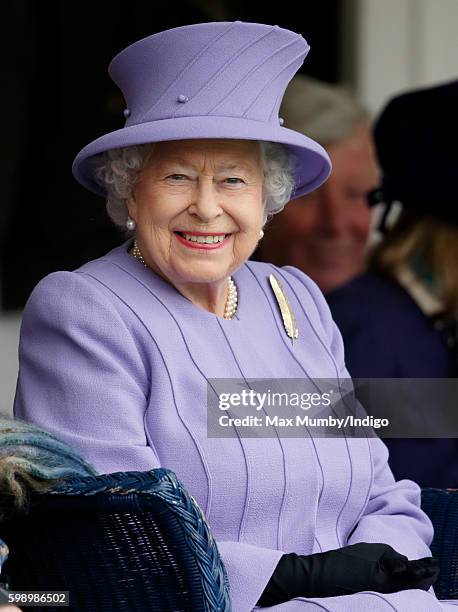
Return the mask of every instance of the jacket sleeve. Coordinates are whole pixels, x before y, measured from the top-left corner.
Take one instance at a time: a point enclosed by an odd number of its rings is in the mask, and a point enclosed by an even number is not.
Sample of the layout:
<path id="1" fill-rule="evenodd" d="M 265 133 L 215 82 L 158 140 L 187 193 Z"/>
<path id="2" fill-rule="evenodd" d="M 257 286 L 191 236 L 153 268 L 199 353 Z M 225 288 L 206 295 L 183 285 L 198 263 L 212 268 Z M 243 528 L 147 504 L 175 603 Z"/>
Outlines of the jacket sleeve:
<path id="1" fill-rule="evenodd" d="M 14 404 L 14 415 L 50 431 L 76 449 L 91 462 L 100 474 L 120 470 L 149 470 L 159 465 L 158 459 L 146 438 L 143 420 L 147 405 L 149 381 L 147 358 L 142 352 L 126 316 L 122 314 L 113 298 L 102 293 L 103 289 L 81 273 L 69 272 L 56 272 L 44 278 L 34 289 L 24 310 L 19 343 L 19 373 Z"/>

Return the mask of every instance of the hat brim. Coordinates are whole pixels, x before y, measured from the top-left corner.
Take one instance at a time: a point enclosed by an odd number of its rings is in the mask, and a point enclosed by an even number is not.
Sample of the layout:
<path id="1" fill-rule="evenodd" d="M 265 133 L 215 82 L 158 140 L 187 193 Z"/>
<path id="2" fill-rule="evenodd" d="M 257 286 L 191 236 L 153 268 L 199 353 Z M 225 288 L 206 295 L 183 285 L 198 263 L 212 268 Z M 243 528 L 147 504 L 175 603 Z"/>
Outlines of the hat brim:
<path id="1" fill-rule="evenodd" d="M 92 159 L 99 154 L 114 148 L 164 141 L 195 139 L 238 139 L 276 142 L 285 145 L 293 154 L 296 161 L 295 174 L 295 183 L 296 187 L 291 199 L 295 199 L 312 191 L 321 185 L 327 178 L 331 170 L 331 163 L 328 155 L 321 145 L 302 134 L 284 127 L 258 121 L 231 117 L 198 116 L 166 119 L 129 126 L 104 135 L 93 141 L 81 150 L 73 162 L 72 171 L 76 180 L 85 187 L 96 194 L 106 197 L 105 189 L 94 180 Z"/>

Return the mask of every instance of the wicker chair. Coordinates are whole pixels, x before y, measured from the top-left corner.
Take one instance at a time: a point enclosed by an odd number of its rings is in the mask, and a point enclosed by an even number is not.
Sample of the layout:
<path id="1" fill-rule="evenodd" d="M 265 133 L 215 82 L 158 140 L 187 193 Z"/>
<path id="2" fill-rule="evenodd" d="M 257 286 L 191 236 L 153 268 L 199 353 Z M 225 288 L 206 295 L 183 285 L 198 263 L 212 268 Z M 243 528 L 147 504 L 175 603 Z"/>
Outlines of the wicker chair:
<path id="1" fill-rule="evenodd" d="M 11 579 L 11 587 L 15 590 L 70 590 L 70 610 L 97 612 L 175 611 L 230 612 L 231 608 L 227 576 L 206 520 L 199 507 L 170 470 L 162 468 L 144 472 L 131 472 L 72 479 L 37 499 L 29 517 L 2 524 L 2 535 L 12 550 L 3 570 Z M 438 599 L 458 599 L 458 490 L 425 488 L 422 492 L 422 507 L 433 523 L 435 534 L 431 549 L 440 562 L 440 576 L 434 587 Z M 58 608 L 48 607 L 42 609 L 56 612 Z"/>
<path id="2" fill-rule="evenodd" d="M 439 559 L 440 572 L 439 577 L 434 586 L 435 593 L 439 599 L 458 599 L 458 489 L 446 489 L 424 488 L 422 492 L 422 508 L 432 521 L 434 528 L 434 538 L 431 546 L 432 554 Z"/>
<path id="3" fill-rule="evenodd" d="M 10 549 L 10 555 L 4 566 L 4 571 L 11 579 L 10 590 L 51 591 L 69 591 L 70 611 L 109 612 L 175 611 L 229 612 L 231 608 L 227 575 L 204 515 L 171 470 L 160 468 L 145 472 L 121 472 L 107 475 L 73 478 L 34 500 L 30 514 L 24 519 L 15 519 L 2 525 L 1 532 Z M 57 607 L 35 608 L 49 611 L 62 609 Z"/>

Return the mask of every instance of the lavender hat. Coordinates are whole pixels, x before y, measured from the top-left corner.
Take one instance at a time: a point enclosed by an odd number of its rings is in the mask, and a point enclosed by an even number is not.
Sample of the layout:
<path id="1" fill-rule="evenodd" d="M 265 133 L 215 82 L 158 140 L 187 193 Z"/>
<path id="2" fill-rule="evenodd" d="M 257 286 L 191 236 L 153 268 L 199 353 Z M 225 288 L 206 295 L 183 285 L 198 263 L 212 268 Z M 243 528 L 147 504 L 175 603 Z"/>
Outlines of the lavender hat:
<path id="1" fill-rule="evenodd" d="M 329 157 L 319 144 L 300 133 L 283 126 L 283 121 L 278 115 L 280 104 L 287 85 L 301 65 L 310 48 L 302 36 L 281 27 L 236 21 L 195 24 L 167 30 L 145 38 L 131 45 L 115 56 L 109 67 L 110 76 L 123 92 L 127 107 L 124 111 L 126 122 L 123 128 L 104 135 L 90 143 L 80 151 L 73 163 L 73 173 L 76 180 L 93 192 L 105 196 L 104 189 L 94 180 L 92 159 L 99 154 L 113 148 L 153 142 L 187 139 L 218 138 L 258 140 L 282 143 L 294 154 L 296 162 L 294 198 L 314 190 L 327 179 L 331 168 Z"/>

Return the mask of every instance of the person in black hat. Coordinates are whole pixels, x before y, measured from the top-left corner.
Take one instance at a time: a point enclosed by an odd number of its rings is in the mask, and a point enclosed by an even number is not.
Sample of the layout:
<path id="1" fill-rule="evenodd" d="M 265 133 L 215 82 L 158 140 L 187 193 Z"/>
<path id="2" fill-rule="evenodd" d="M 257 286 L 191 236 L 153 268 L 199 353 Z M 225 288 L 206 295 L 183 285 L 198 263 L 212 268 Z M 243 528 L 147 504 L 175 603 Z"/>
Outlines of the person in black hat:
<path id="1" fill-rule="evenodd" d="M 379 117 L 374 130 L 377 153 L 383 175 L 381 188 L 373 193 L 372 203 L 384 202 L 386 206 L 380 228 L 384 237 L 371 253 L 368 272 L 327 296 L 333 316 L 343 335 L 346 348 L 346 362 L 352 377 L 397 378 L 443 378 L 456 377 L 458 372 L 457 334 L 458 318 L 458 219 L 456 171 L 456 145 L 458 133 L 458 80 L 435 87 L 406 93 L 391 100 Z M 391 467 L 396 478 L 410 478 L 422 486 L 458 487 L 458 442 L 454 439 L 387 439 Z M 388 223 L 397 206 L 401 211 L 394 223 Z"/>

